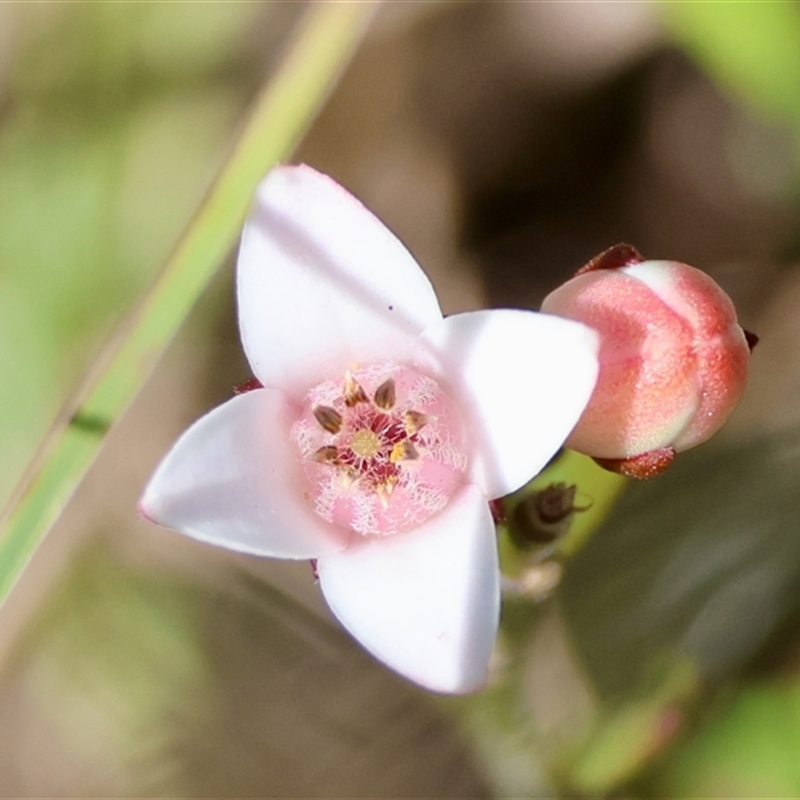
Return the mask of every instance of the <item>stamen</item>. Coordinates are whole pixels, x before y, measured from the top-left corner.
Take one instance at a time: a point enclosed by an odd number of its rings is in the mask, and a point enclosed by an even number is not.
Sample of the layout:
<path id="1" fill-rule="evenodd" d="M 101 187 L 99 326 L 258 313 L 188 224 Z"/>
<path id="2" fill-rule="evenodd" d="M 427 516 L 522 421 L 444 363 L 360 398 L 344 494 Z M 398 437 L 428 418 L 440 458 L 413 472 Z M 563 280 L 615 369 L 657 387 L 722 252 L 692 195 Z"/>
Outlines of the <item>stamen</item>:
<path id="1" fill-rule="evenodd" d="M 394 476 L 390 476 L 375 487 L 376 494 L 384 510 L 388 508 L 390 498 L 395 488 L 398 479 Z"/>
<path id="2" fill-rule="evenodd" d="M 404 415 L 403 421 L 407 435 L 412 436 L 433 420 L 431 416 L 413 410 L 409 410 Z"/>
<path id="3" fill-rule="evenodd" d="M 419 457 L 419 453 L 414 445 L 408 439 L 395 444 L 391 451 L 389 458 L 392 463 L 395 463 L 399 461 L 408 461 L 417 460 Z"/>
<path id="4" fill-rule="evenodd" d="M 314 511 L 327 522 L 362 535 L 385 535 L 411 530 L 441 510 L 461 485 L 468 461 L 465 435 L 458 409 L 433 379 L 415 370 L 388 362 L 337 374 L 310 390 L 298 420 L 293 424 L 291 434 L 302 458 L 301 473 L 309 502 L 313 497 Z"/>
<path id="5" fill-rule="evenodd" d="M 332 434 L 338 434 L 342 426 L 342 417 L 340 413 L 333 408 L 328 406 L 314 406 L 313 413 L 315 418 L 322 428 Z"/>
<path id="6" fill-rule="evenodd" d="M 396 388 L 394 378 L 389 378 L 380 385 L 376 390 L 374 396 L 375 405 L 384 410 L 389 410 L 395 405 L 396 399 Z"/>
<path id="7" fill-rule="evenodd" d="M 358 471 L 351 467 L 347 466 L 339 470 L 338 480 L 343 490 L 349 490 L 353 485 L 357 483 L 360 477 Z"/>
<path id="8" fill-rule="evenodd" d="M 345 375 L 345 383 L 344 398 L 346 406 L 350 408 L 359 403 L 368 402 L 368 398 L 364 390 L 358 382 L 353 377 L 349 370 Z"/>
<path id="9" fill-rule="evenodd" d="M 339 456 L 338 449 L 334 446 L 325 446 L 320 448 L 312 454 L 312 460 L 323 464 L 336 465 L 339 463 Z"/>

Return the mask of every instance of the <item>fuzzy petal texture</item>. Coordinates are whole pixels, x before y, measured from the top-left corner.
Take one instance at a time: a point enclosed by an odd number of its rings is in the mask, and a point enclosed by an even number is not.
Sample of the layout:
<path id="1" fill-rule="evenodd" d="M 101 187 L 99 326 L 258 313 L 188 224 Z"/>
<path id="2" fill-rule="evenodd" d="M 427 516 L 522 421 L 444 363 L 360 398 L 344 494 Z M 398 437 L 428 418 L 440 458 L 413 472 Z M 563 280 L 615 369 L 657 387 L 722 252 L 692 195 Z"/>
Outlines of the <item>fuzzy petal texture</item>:
<path id="1" fill-rule="evenodd" d="M 146 489 L 140 504 L 141 513 L 152 521 L 202 541 L 257 555 L 299 559 L 335 552 L 347 545 L 347 535 L 324 522 L 305 504 L 296 471 L 298 456 L 288 439 L 289 424 L 287 399 L 280 391 L 267 388 L 238 396 L 208 413 L 185 432 L 162 461 Z"/>
<path id="2" fill-rule="evenodd" d="M 296 396 L 323 377 L 352 367 L 355 358 L 362 364 L 372 361 L 407 357 L 419 332 L 442 317 L 432 285 L 406 248 L 373 214 L 334 181 L 306 166 L 276 168 L 260 183 L 252 212 L 243 232 L 238 262 L 238 304 L 242 342 L 254 373 L 264 385 L 279 387 Z"/>
<path id="3" fill-rule="evenodd" d="M 593 391 L 598 373 L 598 338 L 594 331 L 582 324 L 535 312 L 515 310 L 491 310 L 454 315 L 427 329 L 418 340 L 414 358 L 419 366 L 437 371 L 450 385 L 464 408 L 471 433 L 477 438 L 478 445 L 471 469 L 471 479 L 483 488 L 489 498 L 496 498 L 516 490 L 542 469 L 562 444 L 580 417 Z"/>
<path id="4" fill-rule="evenodd" d="M 477 486 L 466 486 L 442 513 L 409 534 L 367 539 L 337 554 L 320 558 L 318 566 L 322 591 L 334 613 L 355 638 L 378 659 L 405 677 L 432 691 L 457 694 L 475 691 L 485 684 L 499 619 L 499 574 L 494 526 L 484 495 Z"/>

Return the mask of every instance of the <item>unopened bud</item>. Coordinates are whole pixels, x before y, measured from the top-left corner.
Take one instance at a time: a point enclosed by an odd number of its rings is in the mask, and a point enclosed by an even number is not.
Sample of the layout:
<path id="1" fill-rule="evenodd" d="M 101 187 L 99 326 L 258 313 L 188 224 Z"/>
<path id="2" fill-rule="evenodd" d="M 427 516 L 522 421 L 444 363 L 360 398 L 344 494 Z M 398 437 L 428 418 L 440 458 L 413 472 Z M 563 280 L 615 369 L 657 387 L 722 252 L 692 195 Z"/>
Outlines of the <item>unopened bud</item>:
<path id="1" fill-rule="evenodd" d="M 575 512 L 588 510 L 588 506 L 580 507 L 574 505 L 578 486 L 561 483 L 552 483 L 542 489 L 531 492 L 517 504 L 508 525 L 511 538 L 519 548 L 525 549 L 551 544 L 562 536 L 568 531 Z"/>
<path id="2" fill-rule="evenodd" d="M 542 311 L 585 323 L 599 332 L 601 339 L 599 379 L 588 406 L 566 444 L 571 448 L 593 457 L 604 466 L 634 477 L 650 477 L 668 467 L 675 453 L 705 441 L 721 427 L 738 402 L 745 387 L 751 346 L 757 340 L 739 326 L 731 299 L 708 275 L 688 265 L 669 261 L 644 261 L 632 247 L 620 244 L 592 260 L 575 277 L 551 293 L 542 304 Z"/>

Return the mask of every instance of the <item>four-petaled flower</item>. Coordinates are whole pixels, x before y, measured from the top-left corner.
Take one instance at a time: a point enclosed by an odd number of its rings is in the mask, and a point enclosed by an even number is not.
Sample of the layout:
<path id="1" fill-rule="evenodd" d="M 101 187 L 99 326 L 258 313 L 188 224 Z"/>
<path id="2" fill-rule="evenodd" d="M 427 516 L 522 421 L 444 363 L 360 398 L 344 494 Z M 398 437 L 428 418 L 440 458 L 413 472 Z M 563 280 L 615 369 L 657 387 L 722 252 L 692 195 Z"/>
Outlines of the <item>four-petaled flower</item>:
<path id="1" fill-rule="evenodd" d="M 330 178 L 302 166 L 274 168 L 259 186 L 254 207 L 243 233 L 237 269 L 239 320 L 243 345 L 253 371 L 263 387 L 237 396 L 200 419 L 179 439 L 155 472 L 140 503 L 146 518 L 201 540 L 246 553 L 289 559 L 316 559 L 321 590 L 338 619 L 373 655 L 406 677 L 433 691 L 464 694 L 484 685 L 499 617 L 499 578 L 494 528 L 487 501 L 517 489 L 544 466 L 575 425 L 594 388 L 597 372 L 597 335 L 581 324 L 527 310 L 478 311 L 443 318 L 431 284 L 406 249 L 382 223 Z"/>

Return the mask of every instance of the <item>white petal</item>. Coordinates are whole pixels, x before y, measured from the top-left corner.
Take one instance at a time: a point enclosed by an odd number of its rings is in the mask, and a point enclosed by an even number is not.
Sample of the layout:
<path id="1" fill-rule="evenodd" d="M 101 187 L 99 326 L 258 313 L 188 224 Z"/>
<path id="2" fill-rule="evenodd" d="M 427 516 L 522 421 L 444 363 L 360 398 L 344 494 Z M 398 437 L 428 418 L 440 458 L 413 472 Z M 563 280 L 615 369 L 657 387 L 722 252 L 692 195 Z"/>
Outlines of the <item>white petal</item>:
<path id="1" fill-rule="evenodd" d="M 274 168 L 259 185 L 253 210 L 243 232 L 238 263 L 238 302 L 242 341 L 254 373 L 264 384 L 302 393 L 319 380 L 358 364 L 407 356 L 419 332 L 442 316 L 429 280 L 403 245 L 377 218 L 333 180 L 305 166 Z"/>
<path id="2" fill-rule="evenodd" d="M 467 486 L 442 513 L 411 533 L 365 539 L 344 551 L 318 560 L 321 588 L 333 612 L 356 639 L 378 659 L 403 676 L 435 692 L 466 693 L 484 686 L 497 630 L 499 611 L 499 575 L 494 527 L 484 494 L 476 486 Z"/>
<path id="3" fill-rule="evenodd" d="M 309 558 L 339 550 L 346 545 L 345 536 L 319 518 L 303 499 L 296 467 L 299 458 L 288 437 L 290 423 L 286 398 L 279 390 L 262 389 L 238 396 L 202 417 L 183 434 L 157 468 L 140 502 L 140 510 L 150 520 L 200 540 L 238 551 L 284 558 Z"/>
<path id="4" fill-rule="evenodd" d="M 578 420 L 592 393 L 598 373 L 598 342 L 596 333 L 580 323 L 530 311 L 496 310 L 474 312 L 452 316 L 426 330 L 420 338 L 415 354 L 417 363 L 440 372 L 463 401 L 469 426 L 478 441 L 478 451 L 473 461 L 471 477 L 492 499 L 514 491 L 540 471 L 563 443 Z"/>

